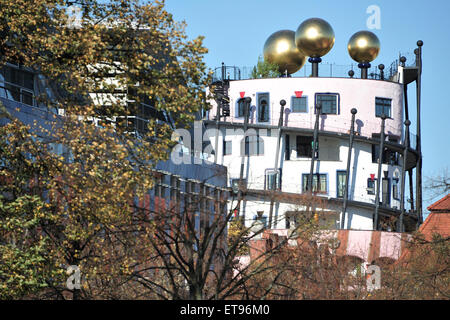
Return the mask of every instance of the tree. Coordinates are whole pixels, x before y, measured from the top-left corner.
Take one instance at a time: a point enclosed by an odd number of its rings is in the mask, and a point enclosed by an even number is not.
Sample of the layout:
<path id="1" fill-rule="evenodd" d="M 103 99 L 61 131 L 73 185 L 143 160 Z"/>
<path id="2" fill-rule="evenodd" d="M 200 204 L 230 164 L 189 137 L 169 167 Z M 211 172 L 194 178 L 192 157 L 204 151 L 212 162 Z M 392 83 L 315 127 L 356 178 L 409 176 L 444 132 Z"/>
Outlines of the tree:
<path id="1" fill-rule="evenodd" d="M 278 65 L 263 60 L 261 56 L 259 56 L 258 59 L 257 65 L 252 69 L 252 73 L 251 76 L 253 79 L 264 78 L 274 78 L 280 76 L 281 74 L 278 69 L 279 69 Z"/>
<path id="2" fill-rule="evenodd" d="M 202 46 L 202 37 L 187 42 L 183 24 L 176 23 L 160 1 L 142 4 L 137 1 L 64 1 L 60 0 L 16 1 L 3 0 L 0 7 L 0 67 L 8 61 L 35 71 L 46 87 L 55 89 L 51 96 L 44 90 L 36 99 L 39 106 L 48 110 L 64 109 L 64 117 L 55 117 L 50 129 L 40 126 L 27 127 L 3 113 L 4 133 L 0 138 L 2 165 L 2 181 L 0 249 L 2 260 L 1 278 L 8 286 L 2 288 L 1 297 L 18 298 L 31 295 L 56 298 L 68 297 L 64 279 L 65 268 L 70 265 L 78 265 L 85 279 L 83 289 L 70 292 L 73 298 L 124 297 L 118 281 L 127 277 L 133 258 L 145 253 L 145 248 L 135 246 L 139 238 L 135 236 L 137 228 L 135 202 L 143 197 L 153 185 L 155 176 L 152 168 L 157 161 L 167 159 L 172 142 L 171 136 L 174 126 L 183 126 L 194 120 L 194 113 L 205 106 L 205 87 L 209 82 L 202 59 L 207 50 Z M 140 124 L 134 135 L 129 134 L 128 116 L 139 114 L 142 103 L 152 104 L 155 116 Z M 68 14 L 69 8 L 74 3 L 82 9 L 75 24 Z M 148 238 L 153 232 L 149 228 L 139 236 Z M 91 125 L 93 121 L 103 121 L 100 127 Z M 155 119 L 163 113 L 166 122 Z M 31 181 L 36 181 L 35 188 L 30 187 Z M 15 181 L 13 191 L 10 180 Z"/>
<path id="3" fill-rule="evenodd" d="M 442 173 L 434 176 L 428 177 L 426 179 L 425 186 L 425 190 L 429 191 L 430 196 L 430 200 L 440 196 L 445 195 L 450 191 L 450 178 L 448 174 L 448 170 L 447 168 L 443 170 L 442 169 Z"/>

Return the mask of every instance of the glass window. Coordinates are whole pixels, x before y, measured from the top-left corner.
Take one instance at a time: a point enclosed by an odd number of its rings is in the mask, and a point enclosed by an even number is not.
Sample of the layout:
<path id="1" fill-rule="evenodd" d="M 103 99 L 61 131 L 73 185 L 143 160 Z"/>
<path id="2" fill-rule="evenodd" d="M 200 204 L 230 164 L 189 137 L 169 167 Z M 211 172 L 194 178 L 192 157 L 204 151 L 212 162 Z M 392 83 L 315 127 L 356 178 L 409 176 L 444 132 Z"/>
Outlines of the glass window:
<path id="1" fill-rule="evenodd" d="M 269 120 L 269 94 L 265 93 L 263 94 L 258 94 L 258 121 L 261 122 L 268 122 Z"/>
<path id="2" fill-rule="evenodd" d="M 296 97 L 292 97 L 291 104 L 291 111 L 297 113 L 306 113 L 307 111 L 307 97 L 305 96 L 303 96 L 298 98 Z"/>
<path id="3" fill-rule="evenodd" d="M 374 179 L 368 178 L 367 183 L 367 193 L 371 195 L 374 195 L 375 193 L 375 187 L 376 179 Z"/>
<path id="4" fill-rule="evenodd" d="M 343 198 L 344 196 L 345 191 L 346 175 L 346 171 L 337 171 L 337 198 Z"/>
<path id="5" fill-rule="evenodd" d="M 325 174 L 315 173 L 317 174 L 313 174 L 313 176 L 312 183 L 313 187 L 312 191 L 315 193 L 322 193 L 326 194 L 327 192 L 327 175 Z M 308 189 L 308 182 L 309 174 L 303 174 L 303 192 L 306 192 Z"/>
<path id="6" fill-rule="evenodd" d="M 392 194 L 394 199 L 399 200 L 398 184 L 398 180 L 394 179 L 393 182 L 393 187 Z"/>
<path id="7" fill-rule="evenodd" d="M 313 137 L 301 136 L 297 136 L 296 139 L 296 144 L 297 158 L 305 157 L 307 158 L 311 158 L 312 156 L 312 149 Z"/>
<path id="8" fill-rule="evenodd" d="M 266 169 L 265 176 L 265 190 L 280 190 L 281 188 L 281 169 L 277 170 L 271 169 Z"/>
<path id="9" fill-rule="evenodd" d="M 240 99 L 238 102 L 238 112 L 237 117 L 244 117 L 245 115 L 245 101 L 244 99 Z"/>
<path id="10" fill-rule="evenodd" d="M 245 139 L 245 143 L 244 150 L 246 156 L 257 155 L 264 155 L 264 140 L 259 136 L 246 136 Z"/>
<path id="11" fill-rule="evenodd" d="M 224 140 L 223 143 L 223 154 L 226 155 L 231 155 L 232 153 L 232 141 L 228 141 Z"/>
<path id="12" fill-rule="evenodd" d="M 376 117 L 382 117 L 380 116 L 384 113 L 389 119 L 391 116 L 391 105 L 392 99 L 384 98 L 380 98 L 376 97 L 375 100 L 376 110 Z"/>
<path id="13" fill-rule="evenodd" d="M 337 114 L 339 113 L 338 102 L 338 95 L 336 94 L 316 94 L 316 105 L 321 105 L 321 114 Z"/>

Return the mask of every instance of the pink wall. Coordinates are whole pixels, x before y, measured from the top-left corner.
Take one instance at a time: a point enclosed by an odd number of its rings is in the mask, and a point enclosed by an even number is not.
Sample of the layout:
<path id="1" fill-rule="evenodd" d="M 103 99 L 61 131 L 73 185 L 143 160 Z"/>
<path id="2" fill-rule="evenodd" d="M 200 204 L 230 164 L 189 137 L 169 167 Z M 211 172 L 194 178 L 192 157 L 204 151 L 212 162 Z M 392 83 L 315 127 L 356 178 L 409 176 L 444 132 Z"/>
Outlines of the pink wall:
<path id="1" fill-rule="evenodd" d="M 226 119 L 231 122 L 243 122 L 242 118 L 234 117 L 238 102 L 242 91 L 246 97 L 251 97 L 253 107 L 257 102 L 257 93 L 269 92 L 270 96 L 270 120 L 264 124 L 277 125 L 280 111 L 279 100 L 284 99 L 287 103 L 286 108 L 291 108 L 291 97 L 295 95 L 295 91 L 303 91 L 303 96 L 307 96 L 308 113 L 290 113 L 288 117 L 288 126 L 313 129 L 315 120 L 314 107 L 315 93 L 339 93 L 339 115 L 321 115 L 320 126 L 321 130 L 345 133 L 349 131 L 351 120 L 350 110 L 355 107 L 358 111 L 356 118 L 357 122 L 354 128 L 363 136 L 371 137 L 373 133 L 379 133 L 382 119 L 375 117 L 375 97 L 392 98 L 391 119 L 386 119 L 386 133 L 401 136 L 403 99 L 403 84 L 386 81 L 363 79 L 337 78 L 275 78 L 273 79 L 264 79 L 231 81 L 229 91 L 231 116 Z M 214 108 L 209 112 L 209 120 L 216 115 L 215 104 L 213 103 Z M 249 122 L 258 123 L 256 113 Z"/>

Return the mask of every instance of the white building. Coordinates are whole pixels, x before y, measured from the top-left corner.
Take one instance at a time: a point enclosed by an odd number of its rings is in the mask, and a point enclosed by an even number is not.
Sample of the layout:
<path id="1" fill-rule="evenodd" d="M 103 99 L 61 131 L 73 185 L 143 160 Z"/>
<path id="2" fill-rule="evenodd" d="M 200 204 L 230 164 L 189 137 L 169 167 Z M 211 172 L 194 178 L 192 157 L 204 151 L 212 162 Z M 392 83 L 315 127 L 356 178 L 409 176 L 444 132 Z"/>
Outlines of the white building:
<path id="1" fill-rule="evenodd" d="M 401 204 L 401 198 L 414 198 L 413 192 L 405 194 L 401 178 L 416 167 L 419 155 L 415 148 L 415 137 L 409 147 L 406 147 L 404 117 L 404 86 L 415 79 L 406 79 L 417 67 L 405 67 L 403 62 L 390 79 L 382 80 L 350 78 L 292 77 L 216 81 L 215 100 L 211 101 L 213 108 L 206 113 L 204 124 L 210 133 L 210 141 L 216 153 L 210 160 L 227 167 L 230 186 L 237 183 L 241 176 L 241 163 L 243 163 L 243 181 L 246 187 L 245 196 L 238 208 L 240 216 L 245 217 L 247 226 L 258 216 L 267 222 L 272 221 L 271 229 L 288 229 L 298 213 L 305 212 L 302 198 L 306 192 L 313 158 L 314 131 L 316 120 L 316 106 L 321 104 L 322 112 L 318 118 L 318 153 L 314 159 L 313 180 L 313 193 L 323 204 L 324 214 L 322 219 L 329 227 L 351 229 L 364 230 L 378 229 L 392 231 L 399 229 L 398 221 L 403 209 L 403 219 L 406 230 L 414 229 L 421 218 L 412 205 L 407 211 Z M 343 214 L 346 176 L 352 115 L 351 108 L 357 108 L 354 125 L 353 144 L 349 169 L 348 197 L 345 218 Z M 378 177 L 378 158 L 380 147 L 381 117 L 383 113 L 387 116 L 385 124 L 384 156 Z M 245 124 L 245 98 L 251 98 L 248 123 Z M 379 207 L 376 206 L 377 182 L 380 178 Z M 244 128 L 250 137 L 244 140 Z M 406 153 L 406 165 L 403 169 L 403 157 Z M 280 105 L 281 99 L 286 101 L 284 108 Z M 216 121 L 219 106 L 220 122 Z M 374 226 L 377 215 L 379 227 Z M 280 111 L 283 117 L 280 123 Z M 222 112 L 229 107 L 229 112 Z"/>

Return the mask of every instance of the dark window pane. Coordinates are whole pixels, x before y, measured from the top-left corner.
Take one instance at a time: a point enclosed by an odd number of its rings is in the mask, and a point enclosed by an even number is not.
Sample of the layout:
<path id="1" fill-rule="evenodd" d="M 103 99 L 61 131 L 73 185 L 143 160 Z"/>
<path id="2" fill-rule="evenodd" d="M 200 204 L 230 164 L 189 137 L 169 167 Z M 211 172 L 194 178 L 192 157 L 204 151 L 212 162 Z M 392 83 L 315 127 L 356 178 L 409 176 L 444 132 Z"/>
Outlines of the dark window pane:
<path id="1" fill-rule="evenodd" d="M 7 98 L 19 102 L 21 101 L 20 96 L 21 96 L 20 91 L 16 86 L 8 85 L 10 84 L 5 84 L 5 86 L 7 93 Z"/>
<path id="2" fill-rule="evenodd" d="M 22 91 L 22 101 L 24 104 L 31 105 L 32 107 L 33 103 L 33 96 L 30 92 Z"/>
<path id="3" fill-rule="evenodd" d="M 236 116 L 240 117 L 244 117 L 245 113 L 244 114 L 245 103 L 244 99 L 240 99 L 238 102 L 238 115 Z"/>
<path id="4" fill-rule="evenodd" d="M 265 122 L 269 121 L 269 95 L 267 94 L 258 94 L 258 121 L 261 122 Z"/>
<path id="5" fill-rule="evenodd" d="M 297 139 L 296 143 L 297 149 L 297 157 L 304 157 L 311 158 L 312 156 L 312 146 L 313 138 L 311 137 L 301 136 L 297 136 L 296 139 Z"/>
<path id="6" fill-rule="evenodd" d="M 24 72 L 23 75 L 23 86 L 28 89 L 33 90 L 34 90 L 34 87 L 33 74 L 26 72 Z"/>

